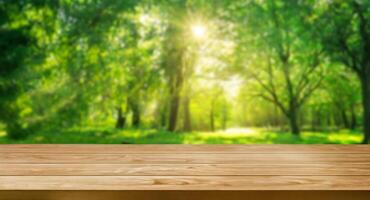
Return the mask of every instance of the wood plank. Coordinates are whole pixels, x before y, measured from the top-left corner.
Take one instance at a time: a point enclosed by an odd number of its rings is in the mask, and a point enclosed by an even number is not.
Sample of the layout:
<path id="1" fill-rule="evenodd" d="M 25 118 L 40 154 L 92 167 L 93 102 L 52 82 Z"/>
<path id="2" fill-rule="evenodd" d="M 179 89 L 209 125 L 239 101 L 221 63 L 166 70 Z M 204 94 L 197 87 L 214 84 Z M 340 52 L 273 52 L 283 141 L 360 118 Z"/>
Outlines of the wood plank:
<path id="1" fill-rule="evenodd" d="M 13 145 L 0 145 L 0 190 L 125 190 L 146 190 L 150 191 L 163 190 L 179 190 L 183 191 L 204 190 L 223 190 L 227 191 L 244 190 L 336 190 L 370 190 L 370 145 L 347 146 L 341 145 L 294 145 L 214 145 L 112 145 Z"/>
<path id="2" fill-rule="evenodd" d="M 370 176 L 169 176 L 165 177 L 161 176 L 0 176 L 0 190 L 312 190 L 370 190 Z"/>
<path id="3" fill-rule="evenodd" d="M 349 200 L 369 200 L 370 191 L 0 191 L 0 200 L 79 200 L 83 199 L 94 200 L 190 200 L 238 200 L 245 199 L 268 200 Z"/>
<path id="4" fill-rule="evenodd" d="M 291 164 L 287 165 L 279 164 L 266 165 L 262 164 L 253 165 L 241 164 L 185 164 L 181 165 L 177 164 L 155 164 L 151 165 L 145 164 L 63 164 L 0 164 L 0 176 L 87 176 L 171 176 L 179 175 L 186 176 L 219 176 L 242 175 L 301 175 L 305 176 L 312 175 L 334 175 L 338 176 L 351 175 L 370 175 L 370 165 L 342 164 L 343 165 L 333 164 Z"/>
<path id="5" fill-rule="evenodd" d="M 74 163 L 79 164 L 149 164 L 260 164 L 262 163 L 266 165 L 277 164 L 331 164 L 335 163 L 340 164 L 370 164 L 370 154 L 307 154 L 303 155 L 299 154 L 120 154 L 69 154 L 65 155 L 61 154 L 34 154 L 12 153 L 5 154 L 0 154 L 0 163 L 7 164 L 15 163 L 32 164 L 70 164 Z"/>
<path id="6" fill-rule="evenodd" d="M 105 154 L 112 154 L 116 153 L 119 154 L 158 153 L 170 153 L 175 154 L 182 153 L 193 154 L 216 153 L 220 153 L 224 154 L 231 153 L 261 153 L 278 154 L 282 153 L 305 154 L 326 154 L 335 153 L 352 154 L 354 153 L 359 154 L 361 153 L 370 154 L 370 145 L 90 145 L 72 144 L 68 145 L 62 144 L 48 144 L 28 145 L 20 144 L 18 145 L 0 145 L 0 153 L 43 153 L 66 154 L 86 153 Z"/>

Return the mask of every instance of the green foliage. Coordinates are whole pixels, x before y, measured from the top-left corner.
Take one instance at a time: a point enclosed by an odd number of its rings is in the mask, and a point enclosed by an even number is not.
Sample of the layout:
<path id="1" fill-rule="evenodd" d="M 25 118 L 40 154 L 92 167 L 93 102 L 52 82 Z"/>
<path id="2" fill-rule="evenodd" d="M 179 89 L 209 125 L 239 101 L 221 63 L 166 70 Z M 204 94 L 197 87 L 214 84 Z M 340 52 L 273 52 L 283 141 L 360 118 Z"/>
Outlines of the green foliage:
<path id="1" fill-rule="evenodd" d="M 13 20 L 21 18 L 17 14 L 22 11 L 21 3 L 17 2 L 11 3 L 0 2 L 0 13 L 2 13 L 1 18 L 6 20 L 0 20 L 0 39 L 0 104 L 0 121 L 6 124 L 6 130 L 10 133 L 8 137 L 15 138 L 21 138 L 24 134 L 24 128 L 19 120 L 19 115 L 20 109 L 16 102 L 16 100 L 22 91 L 22 87 L 19 79 L 20 75 L 20 71 L 24 68 L 24 61 L 27 55 L 29 46 L 31 45 L 31 36 L 29 36 L 29 29 L 28 24 L 22 25 L 13 24 Z M 11 11 L 17 12 L 13 14 Z"/>
<path id="2" fill-rule="evenodd" d="M 66 143 L 72 142 L 93 143 L 275 143 L 358 143 L 360 136 L 356 133 L 313 133 L 307 131 L 323 131 L 339 129 L 364 129 L 366 142 L 370 133 L 370 77 L 370 62 L 368 58 L 370 47 L 369 2 L 358 0 L 345 1 L 241 0 L 121 0 L 24 0 L 14 1 L 0 0 L 0 130 L 7 135 L 5 142 L 15 142 Z M 217 131 L 240 126 L 249 127 L 273 128 L 298 135 L 303 130 L 300 137 L 283 133 L 259 131 L 252 135 L 244 134 L 235 135 Z M 101 130 L 87 127 L 103 127 Z M 211 131 L 215 134 L 198 131 Z M 190 132 L 176 134 L 171 132 Z"/>

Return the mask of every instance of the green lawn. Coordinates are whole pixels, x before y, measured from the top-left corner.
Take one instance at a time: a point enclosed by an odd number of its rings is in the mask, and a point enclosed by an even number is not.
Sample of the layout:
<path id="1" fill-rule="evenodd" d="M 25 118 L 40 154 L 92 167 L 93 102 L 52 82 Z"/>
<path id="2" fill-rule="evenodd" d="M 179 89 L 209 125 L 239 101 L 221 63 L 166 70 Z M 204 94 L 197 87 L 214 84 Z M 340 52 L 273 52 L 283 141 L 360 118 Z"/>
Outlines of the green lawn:
<path id="1" fill-rule="evenodd" d="M 11 140 L 7 138 L 5 132 L 0 132 L 0 143 L 37 143 L 86 144 L 351 144 L 360 143 L 362 139 L 361 133 L 352 131 L 343 130 L 336 132 L 303 132 L 300 137 L 293 136 L 289 133 L 268 131 L 261 129 L 231 129 L 227 131 L 219 132 L 202 132 L 180 133 L 174 133 L 163 131 L 144 129 L 133 129 L 121 130 L 101 128 L 85 128 L 83 129 L 73 129 L 66 131 L 61 131 L 36 133 L 20 141 Z"/>

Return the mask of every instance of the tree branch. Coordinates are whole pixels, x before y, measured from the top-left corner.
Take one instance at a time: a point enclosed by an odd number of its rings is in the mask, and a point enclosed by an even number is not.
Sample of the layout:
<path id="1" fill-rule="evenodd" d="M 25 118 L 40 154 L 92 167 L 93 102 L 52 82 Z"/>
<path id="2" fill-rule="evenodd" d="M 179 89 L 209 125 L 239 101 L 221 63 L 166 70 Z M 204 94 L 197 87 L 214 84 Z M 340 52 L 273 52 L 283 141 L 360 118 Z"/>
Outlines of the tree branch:
<path id="1" fill-rule="evenodd" d="M 324 76 L 325 75 L 321 74 L 319 79 L 316 83 L 311 85 L 311 87 L 310 87 L 306 90 L 304 90 L 305 92 L 302 96 L 297 102 L 297 105 L 300 107 L 312 94 L 312 93 L 320 87 L 322 82 L 324 78 Z M 299 99 L 299 96 L 298 97 Z"/>

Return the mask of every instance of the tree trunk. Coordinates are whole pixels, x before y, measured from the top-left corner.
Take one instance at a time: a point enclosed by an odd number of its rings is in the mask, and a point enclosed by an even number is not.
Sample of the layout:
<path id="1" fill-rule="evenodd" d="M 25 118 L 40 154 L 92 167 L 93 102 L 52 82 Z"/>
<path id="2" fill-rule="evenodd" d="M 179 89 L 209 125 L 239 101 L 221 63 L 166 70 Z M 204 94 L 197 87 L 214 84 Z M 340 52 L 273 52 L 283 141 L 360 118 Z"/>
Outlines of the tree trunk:
<path id="1" fill-rule="evenodd" d="M 311 121 L 311 130 L 314 131 L 315 131 L 315 109 L 313 108 L 311 108 L 310 113 L 311 111 L 311 116 L 310 121 L 311 119 L 310 123 Z"/>
<path id="2" fill-rule="evenodd" d="M 161 111 L 160 116 L 160 126 L 161 128 L 165 128 L 167 126 L 166 121 L 167 123 L 167 116 L 166 111 L 168 110 L 164 109 L 166 110 Z"/>
<path id="3" fill-rule="evenodd" d="M 225 130 L 227 129 L 228 113 L 228 111 L 226 106 L 224 105 L 223 109 L 222 118 L 222 129 Z"/>
<path id="4" fill-rule="evenodd" d="M 179 107 L 181 96 L 180 97 L 183 84 L 184 59 L 184 55 L 187 48 L 181 37 L 183 34 L 183 29 L 179 27 L 175 21 L 180 22 L 185 18 L 184 14 L 180 12 L 178 13 L 174 13 L 171 15 L 172 21 L 169 25 L 166 32 L 166 39 L 164 47 L 165 55 L 163 64 L 165 68 L 165 73 L 167 77 L 167 83 L 169 87 L 168 116 L 168 131 L 172 132 L 176 131 L 178 118 Z"/>
<path id="5" fill-rule="evenodd" d="M 293 135 L 299 136 L 300 134 L 300 129 L 298 119 L 298 108 L 291 108 L 290 112 L 288 117 L 289 117 L 290 128 Z"/>
<path id="6" fill-rule="evenodd" d="M 163 103 L 163 104 L 158 106 L 158 111 L 157 111 L 159 116 L 158 117 L 159 121 L 158 122 L 160 128 L 166 128 L 167 126 L 167 122 L 168 108 L 167 110 L 168 105 L 167 103 Z M 165 102 L 165 100 L 161 100 L 161 102 Z"/>
<path id="7" fill-rule="evenodd" d="M 325 113 L 326 119 L 326 124 L 325 128 L 326 130 L 331 128 L 333 124 L 333 115 L 328 113 Z"/>
<path id="8" fill-rule="evenodd" d="M 184 118 L 183 131 L 189 132 L 192 131 L 191 121 L 190 106 L 190 98 L 188 97 L 184 97 L 184 103 L 183 107 L 184 111 Z"/>
<path id="9" fill-rule="evenodd" d="M 312 126 L 313 128 L 312 129 L 313 131 L 317 131 L 319 129 L 320 125 L 321 118 L 321 114 L 319 109 L 315 108 L 314 112 L 312 116 L 313 125 Z"/>
<path id="10" fill-rule="evenodd" d="M 275 105 L 274 106 L 274 123 L 273 121 L 274 125 L 275 128 L 280 126 L 280 120 L 278 119 L 280 119 L 278 107 Z"/>
<path id="11" fill-rule="evenodd" d="M 214 116 L 214 112 L 213 107 L 210 112 L 210 117 L 209 115 L 210 119 L 210 128 L 213 133 L 215 131 Z"/>
<path id="12" fill-rule="evenodd" d="M 140 100 L 138 95 L 132 95 L 134 96 L 130 96 L 127 101 L 128 101 L 128 111 L 129 109 L 132 113 L 131 119 L 131 123 L 132 127 L 139 127 L 141 122 L 141 112 L 139 100 L 140 102 Z"/>
<path id="13" fill-rule="evenodd" d="M 366 144 L 370 142 L 370 76 L 369 76 L 365 73 L 366 74 L 361 77 L 362 95 L 363 108 L 364 110 L 363 115 L 364 133 L 364 138 L 362 143 Z"/>
<path id="14" fill-rule="evenodd" d="M 141 122 L 141 118 L 140 107 L 136 102 L 134 105 L 135 106 L 131 106 L 132 114 L 132 126 L 135 127 L 139 127 Z"/>
<path id="15" fill-rule="evenodd" d="M 181 63 L 182 55 L 177 59 L 178 63 L 176 64 L 180 65 L 173 73 L 176 73 L 171 76 L 174 76 L 170 80 L 169 84 L 173 84 L 172 85 L 170 89 L 170 105 L 169 110 L 170 108 L 169 119 L 169 126 L 168 130 L 172 132 L 176 131 L 177 122 L 179 109 L 180 101 L 180 96 L 183 83 L 183 73 L 181 68 Z"/>
<path id="16" fill-rule="evenodd" d="M 351 107 L 351 123 L 350 128 L 351 130 L 355 130 L 357 126 L 357 121 L 355 109 L 353 104 Z"/>
<path id="17" fill-rule="evenodd" d="M 116 109 L 117 113 L 116 128 L 120 129 L 124 128 L 126 119 L 124 115 L 123 114 L 122 108 L 121 107 L 117 107 Z"/>
<path id="18" fill-rule="evenodd" d="M 311 121 L 312 119 L 312 131 L 318 131 L 320 128 L 321 126 L 320 122 L 321 124 L 321 113 L 319 108 L 314 108 L 312 112 Z"/>
<path id="19" fill-rule="evenodd" d="M 345 111 L 343 108 L 341 112 L 342 114 L 342 118 L 343 126 L 347 129 L 351 128 L 350 127 L 350 125 L 346 111 Z"/>
<path id="20" fill-rule="evenodd" d="M 170 100 L 170 106 L 169 121 L 169 125 L 168 130 L 172 132 L 174 132 L 176 129 L 178 113 L 179 108 L 179 104 L 180 98 L 178 94 L 173 94 L 173 95 Z"/>

